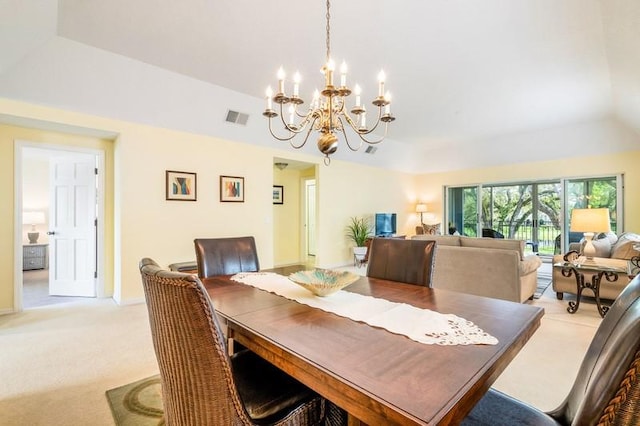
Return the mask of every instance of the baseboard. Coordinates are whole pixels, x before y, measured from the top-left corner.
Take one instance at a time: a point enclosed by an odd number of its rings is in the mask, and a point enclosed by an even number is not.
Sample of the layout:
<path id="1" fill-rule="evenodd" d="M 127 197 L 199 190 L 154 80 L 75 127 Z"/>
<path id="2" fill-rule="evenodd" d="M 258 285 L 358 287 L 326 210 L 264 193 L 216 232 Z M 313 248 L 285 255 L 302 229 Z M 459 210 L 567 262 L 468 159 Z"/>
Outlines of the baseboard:
<path id="1" fill-rule="evenodd" d="M 15 313 L 17 312 L 13 309 L 11 308 L 7 308 L 5 309 L 0 309 L 0 315 L 5 315 Z"/>

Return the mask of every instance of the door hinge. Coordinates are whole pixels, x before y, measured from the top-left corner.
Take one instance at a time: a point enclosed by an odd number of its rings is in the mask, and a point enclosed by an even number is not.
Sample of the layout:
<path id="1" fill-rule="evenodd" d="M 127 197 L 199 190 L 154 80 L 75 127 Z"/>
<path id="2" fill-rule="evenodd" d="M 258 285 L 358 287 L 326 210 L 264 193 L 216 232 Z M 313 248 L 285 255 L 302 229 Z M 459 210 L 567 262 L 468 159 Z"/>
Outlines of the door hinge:
<path id="1" fill-rule="evenodd" d="M 97 279 L 98 278 L 98 274 L 97 271 L 94 271 L 94 279 Z"/>
<path id="2" fill-rule="evenodd" d="M 97 167 L 93 170 L 95 170 L 95 175 L 98 175 L 98 168 Z"/>
<path id="3" fill-rule="evenodd" d="M 97 227 L 98 225 L 98 220 L 96 217 L 94 220 L 94 226 Z"/>

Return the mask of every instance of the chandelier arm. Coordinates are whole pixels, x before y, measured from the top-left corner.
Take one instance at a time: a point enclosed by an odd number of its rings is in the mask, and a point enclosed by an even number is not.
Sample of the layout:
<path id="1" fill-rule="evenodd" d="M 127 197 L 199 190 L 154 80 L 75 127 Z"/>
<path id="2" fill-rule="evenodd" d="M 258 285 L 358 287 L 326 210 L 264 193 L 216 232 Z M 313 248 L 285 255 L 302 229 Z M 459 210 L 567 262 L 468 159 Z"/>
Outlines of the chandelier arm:
<path id="1" fill-rule="evenodd" d="M 360 138 L 361 140 L 357 147 L 352 147 L 349 141 L 348 136 L 341 118 L 339 118 L 339 120 L 341 124 L 341 130 L 343 135 L 345 139 L 346 144 L 350 150 L 354 151 L 354 152 L 359 150 L 362 146 L 362 144 L 364 140 L 361 136 Z"/>
<path id="2" fill-rule="evenodd" d="M 371 128 L 362 132 L 358 131 L 361 135 L 367 135 L 373 132 L 377 128 L 381 121 L 383 107 L 381 106 L 377 108 L 379 112 L 374 126 Z"/>
<path id="3" fill-rule="evenodd" d="M 289 138 L 284 139 L 276 137 L 276 139 L 281 140 L 290 140 L 298 134 L 304 131 L 307 124 L 309 120 L 307 119 L 300 122 L 299 126 L 293 127 L 288 124 L 284 119 L 284 113 L 282 104 L 280 104 L 280 117 L 283 127 L 290 132 L 294 134 Z M 270 129 L 272 135 L 275 134 L 271 130 L 271 119 L 269 119 L 269 123 Z"/>
<path id="4" fill-rule="evenodd" d="M 299 133 L 295 133 L 290 131 L 291 135 L 292 136 L 286 137 L 280 137 L 275 134 L 272 128 L 271 118 L 269 118 L 269 129 L 271 136 L 280 141 L 289 141 L 293 139 Z"/>
<path id="5" fill-rule="evenodd" d="M 385 129 L 384 133 L 379 139 L 375 140 L 369 140 L 363 136 L 371 132 L 361 134 L 363 133 L 358 132 L 358 134 L 361 140 L 362 140 L 368 144 L 373 145 L 379 144 L 380 143 L 386 138 L 388 129 L 388 123 L 385 123 Z"/>
<path id="6" fill-rule="evenodd" d="M 306 143 L 309 138 L 310 135 L 312 130 L 313 130 L 313 126 L 314 125 L 310 126 L 304 139 L 300 145 L 296 145 L 290 141 L 290 145 L 295 149 L 299 149 L 303 147 Z M 314 123 L 317 119 L 317 116 L 313 121 Z"/>
<path id="7" fill-rule="evenodd" d="M 381 121 L 381 114 L 379 114 L 376 124 L 374 127 L 368 130 L 363 130 L 358 128 L 352 118 L 348 114 L 347 112 L 344 112 L 344 116 L 346 120 L 355 133 L 357 133 L 361 140 L 369 144 L 377 144 L 383 141 L 387 134 L 388 128 L 388 123 L 385 123 L 385 130 L 384 135 L 380 139 L 371 141 L 364 137 L 365 136 L 371 134 L 378 126 Z"/>

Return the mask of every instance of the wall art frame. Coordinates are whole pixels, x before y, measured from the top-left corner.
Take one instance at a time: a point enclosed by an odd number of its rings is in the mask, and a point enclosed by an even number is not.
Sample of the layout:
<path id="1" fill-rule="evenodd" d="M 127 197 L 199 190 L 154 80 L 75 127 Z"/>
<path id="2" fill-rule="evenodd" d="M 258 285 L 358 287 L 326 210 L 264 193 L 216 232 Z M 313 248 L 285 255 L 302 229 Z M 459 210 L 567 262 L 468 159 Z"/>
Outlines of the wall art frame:
<path id="1" fill-rule="evenodd" d="M 166 170 L 165 174 L 166 182 L 166 200 L 179 201 L 197 201 L 197 174 L 192 172 L 177 171 L 171 170 Z"/>
<path id="2" fill-rule="evenodd" d="M 244 177 L 230 176 L 220 176 L 220 202 L 244 202 L 245 196 L 245 192 Z"/>
<path id="3" fill-rule="evenodd" d="M 282 185 L 273 185 L 273 204 L 284 204 L 284 189 Z"/>

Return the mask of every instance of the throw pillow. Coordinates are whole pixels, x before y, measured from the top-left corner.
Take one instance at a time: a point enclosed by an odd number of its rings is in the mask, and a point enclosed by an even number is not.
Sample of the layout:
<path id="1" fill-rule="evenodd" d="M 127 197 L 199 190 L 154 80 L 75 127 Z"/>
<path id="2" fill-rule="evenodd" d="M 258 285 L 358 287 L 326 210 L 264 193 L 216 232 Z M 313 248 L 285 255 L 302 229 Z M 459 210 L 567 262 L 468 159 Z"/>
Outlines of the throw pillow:
<path id="1" fill-rule="evenodd" d="M 611 255 L 611 250 L 612 246 L 609 240 L 605 238 L 600 240 L 593 240 L 592 242 L 595 248 L 595 257 L 605 258 L 609 258 Z"/>
<path id="2" fill-rule="evenodd" d="M 424 229 L 424 233 L 428 235 L 440 235 L 440 229 L 441 223 L 436 223 L 438 224 L 423 224 Z"/>
<path id="3" fill-rule="evenodd" d="M 609 233 L 600 233 L 593 239 L 596 240 L 607 239 L 610 243 L 611 247 L 612 246 L 618 241 L 618 237 L 615 233 L 611 232 L 607 232 Z"/>
<path id="4" fill-rule="evenodd" d="M 640 252 L 634 249 L 633 246 L 640 243 L 640 235 L 632 233 L 623 233 L 619 238 L 617 242 L 613 245 L 612 249 L 611 258 L 622 259 L 631 259 L 632 257 L 640 255 Z"/>

